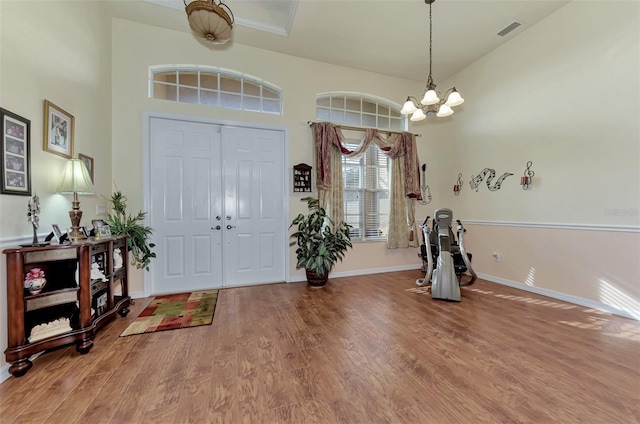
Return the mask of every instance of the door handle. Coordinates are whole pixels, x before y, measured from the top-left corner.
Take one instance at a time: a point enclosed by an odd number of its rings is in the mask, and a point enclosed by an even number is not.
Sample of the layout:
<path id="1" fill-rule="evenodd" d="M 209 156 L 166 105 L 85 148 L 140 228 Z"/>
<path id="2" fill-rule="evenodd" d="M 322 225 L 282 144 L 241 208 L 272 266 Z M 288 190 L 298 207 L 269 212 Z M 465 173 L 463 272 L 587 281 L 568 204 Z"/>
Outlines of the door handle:
<path id="1" fill-rule="evenodd" d="M 221 230 L 221 226 L 219 225 L 215 226 L 217 227 L 211 227 L 212 230 Z"/>
<path id="2" fill-rule="evenodd" d="M 220 222 L 221 218 L 220 216 L 216 216 L 215 218 L 218 222 L 219 220 Z"/>
<path id="3" fill-rule="evenodd" d="M 230 229 L 235 228 L 236 228 L 236 226 L 228 225 L 225 227 L 230 230 Z"/>

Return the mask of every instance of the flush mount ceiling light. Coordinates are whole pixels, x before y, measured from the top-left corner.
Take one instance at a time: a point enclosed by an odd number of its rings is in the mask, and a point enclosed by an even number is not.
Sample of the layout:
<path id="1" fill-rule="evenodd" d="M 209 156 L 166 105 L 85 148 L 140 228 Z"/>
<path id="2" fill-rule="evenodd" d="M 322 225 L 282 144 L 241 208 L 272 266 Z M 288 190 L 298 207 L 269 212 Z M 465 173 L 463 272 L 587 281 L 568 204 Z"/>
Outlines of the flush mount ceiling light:
<path id="1" fill-rule="evenodd" d="M 221 2 L 216 4 L 213 0 L 206 1 L 202 0 L 191 1 L 189 0 L 183 0 L 185 5 L 185 10 L 188 17 L 189 24 L 195 36 L 213 44 L 225 44 L 231 37 L 233 25 L 233 14 L 227 5 Z"/>
<path id="2" fill-rule="evenodd" d="M 420 102 L 414 96 L 408 96 L 400 113 L 407 115 L 411 114 L 410 121 L 420 121 L 424 119 L 428 116 L 446 117 L 454 113 L 452 108 L 461 104 L 465 101 L 458 92 L 455 87 L 449 89 L 445 94 L 444 99 L 439 99 L 439 93 L 436 92 L 436 86 L 433 81 L 432 74 L 432 5 L 436 0 L 425 0 L 425 3 L 429 5 L 429 74 L 423 98 Z"/>

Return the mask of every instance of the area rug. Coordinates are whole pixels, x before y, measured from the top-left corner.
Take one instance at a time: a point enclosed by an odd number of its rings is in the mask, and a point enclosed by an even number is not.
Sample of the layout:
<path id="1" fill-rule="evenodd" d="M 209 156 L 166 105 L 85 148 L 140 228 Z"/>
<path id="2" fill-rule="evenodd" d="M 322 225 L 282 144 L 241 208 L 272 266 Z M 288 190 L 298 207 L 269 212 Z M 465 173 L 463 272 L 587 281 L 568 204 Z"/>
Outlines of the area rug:
<path id="1" fill-rule="evenodd" d="M 208 325 L 212 323 L 218 296 L 218 290 L 207 290 L 194 292 L 168 295 L 156 296 L 138 317 L 127 328 L 119 337 L 146 333 Z"/>

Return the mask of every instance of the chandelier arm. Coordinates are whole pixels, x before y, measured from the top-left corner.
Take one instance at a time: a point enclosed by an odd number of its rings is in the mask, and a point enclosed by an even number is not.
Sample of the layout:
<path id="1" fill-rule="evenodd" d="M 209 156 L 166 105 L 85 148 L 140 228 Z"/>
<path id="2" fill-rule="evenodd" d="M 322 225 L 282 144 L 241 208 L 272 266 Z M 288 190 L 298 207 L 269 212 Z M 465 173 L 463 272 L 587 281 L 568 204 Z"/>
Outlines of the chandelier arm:
<path id="1" fill-rule="evenodd" d="M 423 108 L 423 107 L 417 98 L 413 96 L 408 96 L 408 99 L 412 101 L 416 107 L 417 108 Z"/>

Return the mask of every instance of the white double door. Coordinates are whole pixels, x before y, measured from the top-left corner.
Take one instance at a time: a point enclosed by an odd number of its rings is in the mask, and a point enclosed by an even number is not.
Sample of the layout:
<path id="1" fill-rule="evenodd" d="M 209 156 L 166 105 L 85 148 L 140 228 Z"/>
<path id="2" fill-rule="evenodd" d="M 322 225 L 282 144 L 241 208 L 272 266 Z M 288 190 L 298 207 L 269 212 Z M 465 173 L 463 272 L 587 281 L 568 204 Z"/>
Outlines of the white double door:
<path id="1" fill-rule="evenodd" d="M 156 259 L 152 261 L 151 278 L 151 290 L 153 294 L 170 293 L 219 287 L 281 282 L 285 280 L 286 225 L 284 221 L 284 135 L 283 131 L 192 122 L 150 117 L 150 159 L 151 225 L 154 230 Z"/>

